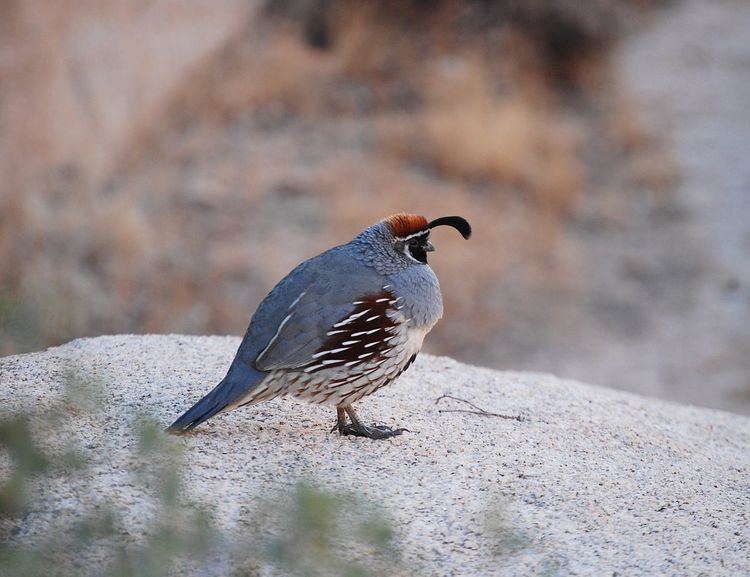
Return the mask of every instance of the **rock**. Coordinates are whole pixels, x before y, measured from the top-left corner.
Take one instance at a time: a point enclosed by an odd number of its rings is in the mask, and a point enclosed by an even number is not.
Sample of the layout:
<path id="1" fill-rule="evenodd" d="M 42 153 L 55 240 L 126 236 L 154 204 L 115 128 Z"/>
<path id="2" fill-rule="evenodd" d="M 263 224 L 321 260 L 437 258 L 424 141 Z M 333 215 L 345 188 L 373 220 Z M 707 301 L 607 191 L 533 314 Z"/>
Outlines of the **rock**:
<path id="1" fill-rule="evenodd" d="M 750 419 L 718 411 L 682 406 L 560 379 L 549 375 L 495 371 L 464 365 L 447 358 L 423 355 L 398 382 L 358 404 L 365 421 L 407 427 L 411 432 L 387 441 L 342 437 L 330 431 L 336 411 L 283 398 L 217 417 L 178 441 L 186 447 L 186 487 L 191 498 L 210 507 L 220 528 L 234 535 L 242 531 L 243 519 L 262 499 L 303 479 L 331 491 L 353 491 L 382 506 L 391 519 L 407 565 L 427 575 L 473 576 L 550 574 L 601 575 L 738 575 L 750 572 Z M 123 514 L 129 538 L 138 538 L 150 510 L 132 484 L 133 423 L 139 414 L 150 413 L 166 426 L 221 379 L 240 341 L 235 337 L 118 336 L 81 339 L 47 351 L 0 359 L 1 414 L 51 407 L 63 393 L 66 370 L 97 378 L 104 384 L 103 407 L 96 418 L 83 414 L 72 424 L 90 462 L 85 484 L 58 484 L 14 529 L 18 543 L 33 542 L 54 522 L 73 523 L 90 502 L 106 495 Z M 468 404 L 449 399 L 435 402 L 444 393 L 467 400 L 491 413 L 521 416 L 521 420 L 439 409 L 472 410 Z"/>

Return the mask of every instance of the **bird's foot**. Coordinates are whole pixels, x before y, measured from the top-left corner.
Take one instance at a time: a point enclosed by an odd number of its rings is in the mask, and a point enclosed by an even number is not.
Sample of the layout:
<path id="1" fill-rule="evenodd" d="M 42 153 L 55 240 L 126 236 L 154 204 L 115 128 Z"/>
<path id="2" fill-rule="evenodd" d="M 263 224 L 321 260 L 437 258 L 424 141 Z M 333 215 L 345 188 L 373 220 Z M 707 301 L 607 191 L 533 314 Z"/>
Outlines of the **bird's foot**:
<path id="1" fill-rule="evenodd" d="M 372 439 L 384 439 L 394 437 L 400 435 L 404 432 L 410 432 L 406 428 L 396 428 L 396 429 L 381 425 L 377 425 L 367 426 L 362 423 L 353 407 L 350 405 L 337 407 L 337 421 L 331 431 L 338 430 L 341 435 L 349 435 L 369 438 Z M 348 414 L 351 423 L 347 422 L 346 415 Z"/>
<path id="2" fill-rule="evenodd" d="M 382 425 L 375 425 L 367 426 L 360 423 L 354 424 L 347 423 L 342 425 L 337 424 L 336 428 L 341 435 L 349 435 L 374 439 L 385 439 L 400 435 L 404 432 L 408 432 L 408 429 L 402 428 L 392 428 Z"/>

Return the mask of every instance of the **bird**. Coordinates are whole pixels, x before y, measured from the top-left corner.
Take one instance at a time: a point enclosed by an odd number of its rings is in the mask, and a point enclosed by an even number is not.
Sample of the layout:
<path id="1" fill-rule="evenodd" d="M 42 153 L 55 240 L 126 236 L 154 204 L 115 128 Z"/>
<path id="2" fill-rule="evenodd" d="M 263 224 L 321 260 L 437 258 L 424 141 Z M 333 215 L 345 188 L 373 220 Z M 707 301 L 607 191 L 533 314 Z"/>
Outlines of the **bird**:
<path id="1" fill-rule="evenodd" d="M 166 429 L 169 433 L 183 434 L 218 414 L 286 395 L 314 403 L 335 406 L 337 413 L 334 428 L 342 435 L 384 439 L 399 435 L 408 429 L 363 424 L 352 404 L 395 380 L 414 362 L 426 335 L 443 315 L 442 295 L 437 277 L 427 262 L 427 254 L 435 249 L 429 238 L 434 228 L 445 225 L 453 227 L 467 240 L 473 231 L 467 220 L 459 216 L 446 216 L 430 221 L 420 215 L 400 213 L 389 216 L 365 229 L 348 243 L 330 249 L 298 265 L 270 291 L 257 308 L 225 378 Z"/>

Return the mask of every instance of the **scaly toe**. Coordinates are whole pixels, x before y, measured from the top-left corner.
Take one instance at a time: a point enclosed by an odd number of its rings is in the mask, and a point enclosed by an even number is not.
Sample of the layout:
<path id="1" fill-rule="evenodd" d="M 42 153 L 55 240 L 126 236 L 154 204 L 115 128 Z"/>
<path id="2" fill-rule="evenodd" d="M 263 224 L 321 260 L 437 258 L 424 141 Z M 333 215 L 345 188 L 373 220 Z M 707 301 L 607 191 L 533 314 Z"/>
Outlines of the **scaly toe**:
<path id="1" fill-rule="evenodd" d="M 393 429 L 386 426 L 362 426 L 358 427 L 348 424 L 340 429 L 339 427 L 339 432 L 343 435 L 349 435 L 363 437 L 380 440 L 400 435 L 404 432 L 409 430 L 403 428 Z"/>

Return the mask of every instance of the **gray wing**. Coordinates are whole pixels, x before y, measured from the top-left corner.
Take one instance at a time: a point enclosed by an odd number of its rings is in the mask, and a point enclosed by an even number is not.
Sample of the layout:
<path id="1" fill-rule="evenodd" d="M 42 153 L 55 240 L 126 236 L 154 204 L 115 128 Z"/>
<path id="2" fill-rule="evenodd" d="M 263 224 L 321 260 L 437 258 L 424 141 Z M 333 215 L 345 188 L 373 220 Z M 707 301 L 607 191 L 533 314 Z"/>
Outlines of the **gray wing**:
<path id="1" fill-rule="evenodd" d="M 309 363 L 335 325 L 352 314 L 361 298 L 379 292 L 384 282 L 383 277 L 369 267 L 353 259 L 349 253 L 339 247 L 308 261 L 296 269 L 273 290 L 259 307 L 251 323 L 247 336 L 260 348 L 253 364 L 260 371 L 298 368 Z M 266 327 L 264 335 L 254 334 L 253 325 Z"/>

